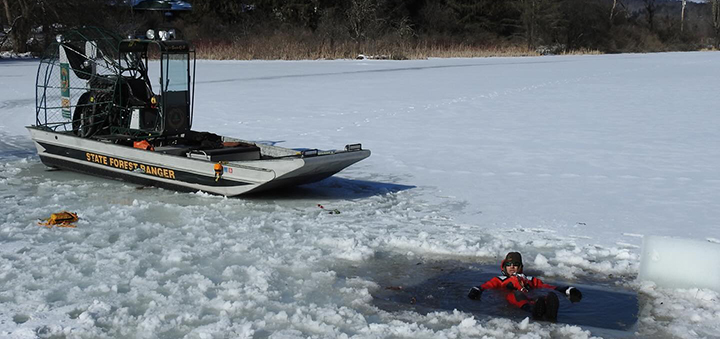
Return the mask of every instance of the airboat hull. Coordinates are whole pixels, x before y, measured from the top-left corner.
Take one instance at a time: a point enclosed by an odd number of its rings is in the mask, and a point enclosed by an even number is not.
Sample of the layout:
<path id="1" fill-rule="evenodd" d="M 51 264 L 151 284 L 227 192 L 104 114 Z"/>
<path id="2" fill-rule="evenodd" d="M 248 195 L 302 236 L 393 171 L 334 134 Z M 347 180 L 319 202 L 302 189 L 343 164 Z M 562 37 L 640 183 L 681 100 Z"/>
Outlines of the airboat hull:
<path id="1" fill-rule="evenodd" d="M 174 154 L 145 150 L 100 140 L 79 137 L 69 133 L 52 131 L 32 126 L 27 126 L 38 152 L 41 161 L 48 166 L 146 185 L 181 191 L 201 191 L 218 195 L 231 196 L 310 183 L 324 179 L 369 156 L 371 151 L 362 149 L 318 152 L 308 155 L 295 150 L 273 146 L 251 143 L 260 150 L 258 159 L 221 161 L 223 167 L 221 174 L 218 178 L 214 166 L 219 162 L 210 158 L 202 159 L 191 156 L 199 154 L 191 150 Z M 238 139 L 224 138 L 229 141 L 238 141 Z"/>

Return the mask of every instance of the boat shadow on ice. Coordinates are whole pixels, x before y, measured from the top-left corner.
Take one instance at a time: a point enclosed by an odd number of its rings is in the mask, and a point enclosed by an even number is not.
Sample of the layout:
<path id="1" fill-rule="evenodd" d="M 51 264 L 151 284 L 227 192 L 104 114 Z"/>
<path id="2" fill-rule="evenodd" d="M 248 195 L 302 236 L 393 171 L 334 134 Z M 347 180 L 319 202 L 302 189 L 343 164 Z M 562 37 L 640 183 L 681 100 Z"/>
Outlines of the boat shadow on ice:
<path id="1" fill-rule="evenodd" d="M 503 291 L 489 290 L 482 294 L 482 300 L 478 301 L 468 299 L 467 294 L 471 287 L 481 284 L 499 274 L 499 268 L 495 265 L 461 263 L 456 261 L 410 261 L 389 256 L 385 259 L 376 257 L 367 266 L 351 268 L 349 273 L 338 270 L 339 275 L 361 276 L 377 283 L 380 288 L 373 292 L 373 303 L 380 309 L 390 312 L 415 312 L 425 315 L 434 312 L 452 312 L 456 310 L 472 314 L 478 318 L 508 318 L 515 321 L 521 321 L 531 314 L 510 306 L 506 300 Z M 558 315 L 558 323 L 576 325 L 591 330 L 594 334 L 609 337 L 632 337 L 640 307 L 637 293 L 617 286 L 614 281 L 593 281 L 580 279 L 569 283 L 548 278 L 543 280 L 547 283 L 559 286 L 573 285 L 583 291 L 583 300 L 578 303 L 572 303 L 565 298 L 560 297 L 560 309 Z M 548 290 L 539 290 L 530 292 L 530 297 L 535 297 L 549 293 L 558 293 Z M 532 276 L 542 276 L 543 272 L 527 270 L 526 274 Z"/>
<path id="2" fill-rule="evenodd" d="M 343 178 L 334 176 L 314 183 L 248 194 L 243 197 L 249 199 L 297 200 L 307 200 L 326 199 L 331 200 L 352 199 L 367 198 L 368 197 L 393 193 L 415 188 L 417 186 L 396 184 L 383 182 Z"/>

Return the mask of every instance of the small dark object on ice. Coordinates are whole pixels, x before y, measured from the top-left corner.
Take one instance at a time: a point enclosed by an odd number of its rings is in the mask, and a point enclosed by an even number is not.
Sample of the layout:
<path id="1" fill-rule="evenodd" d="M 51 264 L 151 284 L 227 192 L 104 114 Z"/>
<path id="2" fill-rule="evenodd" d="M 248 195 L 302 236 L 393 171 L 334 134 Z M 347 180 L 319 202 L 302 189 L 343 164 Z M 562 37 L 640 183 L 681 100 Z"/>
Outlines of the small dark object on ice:
<path id="1" fill-rule="evenodd" d="M 328 214 L 340 214 L 341 212 L 337 209 L 332 209 L 334 210 L 329 210 Z M 319 204 L 317 206 L 322 209 L 326 209 L 325 208 L 323 205 Z"/>

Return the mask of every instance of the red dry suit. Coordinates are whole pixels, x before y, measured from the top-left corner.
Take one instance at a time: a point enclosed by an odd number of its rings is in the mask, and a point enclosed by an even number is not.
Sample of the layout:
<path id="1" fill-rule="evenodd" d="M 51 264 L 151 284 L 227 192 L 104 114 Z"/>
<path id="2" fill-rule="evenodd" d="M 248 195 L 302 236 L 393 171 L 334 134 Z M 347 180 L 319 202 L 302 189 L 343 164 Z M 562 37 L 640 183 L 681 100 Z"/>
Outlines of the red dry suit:
<path id="1" fill-rule="evenodd" d="M 506 296 L 507 301 L 514 306 L 521 308 L 529 303 L 531 304 L 534 302 L 527 297 L 526 292 L 533 289 L 556 289 L 556 286 L 545 284 L 541 279 L 521 274 L 517 274 L 512 276 L 497 276 L 484 283 L 478 287 L 482 290 L 493 289 L 505 289 L 509 291 Z"/>

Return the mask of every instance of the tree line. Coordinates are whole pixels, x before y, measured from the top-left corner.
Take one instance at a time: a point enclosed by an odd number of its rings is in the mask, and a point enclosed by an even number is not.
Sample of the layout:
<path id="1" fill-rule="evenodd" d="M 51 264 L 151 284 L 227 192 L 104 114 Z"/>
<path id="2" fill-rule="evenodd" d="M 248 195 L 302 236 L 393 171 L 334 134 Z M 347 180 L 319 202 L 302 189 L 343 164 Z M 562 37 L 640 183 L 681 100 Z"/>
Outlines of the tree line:
<path id="1" fill-rule="evenodd" d="M 167 15 L 163 12 L 137 11 L 124 1 L 72 0 L 2 0 L 4 15 L 0 16 L 0 24 L 8 34 L 3 38 L 19 52 L 42 50 L 58 32 L 73 26 L 92 25 L 118 30 L 124 33 L 143 31 L 146 27 L 171 26 L 181 29 L 190 40 L 233 44 L 241 49 L 244 41 L 257 41 L 279 35 L 285 36 L 289 39 L 321 41 L 325 49 L 381 41 L 386 46 L 432 46 L 436 48 L 457 48 L 461 46 L 492 48 L 513 46 L 536 50 L 543 48 L 555 52 L 591 50 L 605 53 L 680 50 L 694 50 L 718 46 L 720 42 L 720 0 L 697 2 L 682 0 L 372 0 L 192 0 L 192 11 Z"/>

